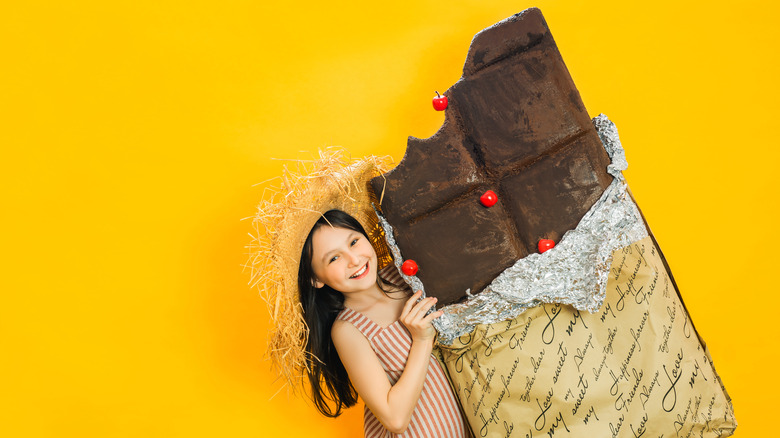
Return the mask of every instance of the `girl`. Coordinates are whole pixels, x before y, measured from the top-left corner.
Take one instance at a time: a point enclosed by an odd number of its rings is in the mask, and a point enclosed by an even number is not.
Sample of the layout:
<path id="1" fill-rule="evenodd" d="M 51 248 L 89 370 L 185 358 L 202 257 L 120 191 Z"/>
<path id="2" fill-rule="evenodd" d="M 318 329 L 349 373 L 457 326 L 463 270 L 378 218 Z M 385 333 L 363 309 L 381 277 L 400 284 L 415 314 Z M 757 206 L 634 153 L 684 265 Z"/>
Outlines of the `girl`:
<path id="1" fill-rule="evenodd" d="M 299 284 L 304 317 L 310 329 L 307 350 L 323 362 L 313 362 L 309 375 L 314 400 L 320 410 L 328 416 L 325 398 L 333 399 L 339 407 L 354 405 L 355 390 L 366 403 L 365 436 L 387 436 L 385 431 L 402 435 L 412 423 L 410 433 L 403 436 L 463 436 L 465 432 L 455 399 L 443 370 L 431 356 L 435 332 L 430 322 L 441 314 L 441 310 L 427 314 L 436 301 L 436 297 L 419 300 L 420 291 L 405 299 L 409 290 L 384 281 L 377 273 L 377 256 L 363 228 L 354 218 L 338 210 L 330 210 L 316 223 L 304 244 L 299 271 Z M 395 267 L 391 265 L 382 272 L 389 276 Z"/>
<path id="2" fill-rule="evenodd" d="M 286 172 L 281 207 L 276 203 L 262 203 L 256 222 L 262 225 L 268 240 L 257 245 L 258 256 L 275 263 L 259 265 L 265 270 L 259 281 L 275 285 L 268 295 L 277 324 L 270 348 L 272 358 L 289 374 L 290 369 L 302 369 L 311 389 L 310 396 L 321 413 L 332 418 L 340 415 L 342 409 L 356 404 L 358 394 L 365 402 L 364 429 L 366 437 L 465 437 L 467 432 L 455 397 L 443 369 L 431 354 L 435 337 L 431 321 L 441 315 L 440 311 L 429 312 L 436 302 L 435 298 L 420 299 L 421 292 L 412 293 L 392 263 L 381 270 L 375 244 L 385 256 L 384 241 L 376 238 L 376 220 L 372 207 L 373 194 L 367 189 L 367 181 L 381 171 L 372 157 L 348 165 L 337 152 L 335 168 L 332 155 L 323 155 L 305 177 Z M 286 279 L 285 274 L 297 257 L 297 277 Z M 300 352 L 303 363 L 290 361 Z M 294 328 L 299 315 L 302 329 Z M 297 290 L 293 298 L 290 288 L 293 284 Z"/>

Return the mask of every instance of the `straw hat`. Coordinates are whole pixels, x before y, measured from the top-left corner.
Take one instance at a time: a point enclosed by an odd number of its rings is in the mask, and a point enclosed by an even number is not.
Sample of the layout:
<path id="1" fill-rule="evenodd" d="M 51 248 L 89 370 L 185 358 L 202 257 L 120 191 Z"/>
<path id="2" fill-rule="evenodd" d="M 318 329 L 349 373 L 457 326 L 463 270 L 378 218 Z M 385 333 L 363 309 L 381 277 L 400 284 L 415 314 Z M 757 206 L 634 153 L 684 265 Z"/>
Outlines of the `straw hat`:
<path id="1" fill-rule="evenodd" d="M 304 348 L 309 331 L 302 316 L 298 287 L 298 271 L 303 245 L 314 224 L 326 212 L 333 209 L 342 210 L 357 219 L 365 229 L 377 253 L 380 268 L 393 261 L 373 207 L 379 208 L 380 201 L 369 186 L 369 180 L 386 172 L 391 167 L 392 159 L 388 156 L 381 157 L 371 156 L 351 161 L 344 150 L 339 148 L 330 148 L 320 151 L 318 159 L 296 161 L 295 171 L 285 167 L 279 187 L 266 189 L 253 223 L 256 232 L 250 245 L 250 258 L 247 265 L 251 270 L 251 285 L 258 288 L 268 305 L 274 327 L 271 329 L 267 355 L 294 390 L 308 364 Z"/>

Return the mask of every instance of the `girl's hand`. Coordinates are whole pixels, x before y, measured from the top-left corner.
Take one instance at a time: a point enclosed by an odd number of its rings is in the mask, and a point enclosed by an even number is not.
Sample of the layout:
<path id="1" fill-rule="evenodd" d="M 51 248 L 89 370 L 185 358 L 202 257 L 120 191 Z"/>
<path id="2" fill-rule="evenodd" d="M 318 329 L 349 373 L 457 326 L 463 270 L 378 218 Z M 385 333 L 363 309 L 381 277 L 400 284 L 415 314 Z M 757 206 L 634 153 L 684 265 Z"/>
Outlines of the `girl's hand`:
<path id="1" fill-rule="evenodd" d="M 425 298 L 418 302 L 419 297 L 422 295 L 422 291 L 416 291 L 409 299 L 406 303 L 401 313 L 400 320 L 410 333 L 413 341 L 431 341 L 435 338 L 436 332 L 431 323 L 435 319 L 439 317 L 444 313 L 441 310 L 433 312 L 425 316 L 429 309 L 437 302 L 437 298 L 433 297 Z"/>

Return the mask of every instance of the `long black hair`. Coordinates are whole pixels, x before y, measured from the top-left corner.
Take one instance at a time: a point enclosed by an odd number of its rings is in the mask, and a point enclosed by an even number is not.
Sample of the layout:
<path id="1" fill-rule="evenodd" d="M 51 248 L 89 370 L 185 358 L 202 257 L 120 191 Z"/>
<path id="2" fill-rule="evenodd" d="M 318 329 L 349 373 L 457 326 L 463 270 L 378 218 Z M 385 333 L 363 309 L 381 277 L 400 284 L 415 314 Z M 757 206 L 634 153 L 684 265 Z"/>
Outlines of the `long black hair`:
<path id="1" fill-rule="evenodd" d="M 325 225 L 357 231 L 368 238 L 366 231 L 356 219 L 341 210 L 329 210 L 317 221 L 310 232 L 303 246 L 298 275 L 299 296 L 303 312 L 303 316 L 309 330 L 306 347 L 308 367 L 307 375 L 311 388 L 311 396 L 318 410 L 327 417 L 338 417 L 344 408 L 354 406 L 357 401 L 357 393 L 350 381 L 346 370 L 339 357 L 331 338 L 331 329 L 339 312 L 344 309 L 344 295 L 326 285 L 321 288 L 314 288 L 315 277 L 312 266 L 312 256 L 313 252 L 312 237 L 316 230 Z M 378 286 L 386 293 L 390 292 L 382 286 L 389 286 L 377 275 Z"/>

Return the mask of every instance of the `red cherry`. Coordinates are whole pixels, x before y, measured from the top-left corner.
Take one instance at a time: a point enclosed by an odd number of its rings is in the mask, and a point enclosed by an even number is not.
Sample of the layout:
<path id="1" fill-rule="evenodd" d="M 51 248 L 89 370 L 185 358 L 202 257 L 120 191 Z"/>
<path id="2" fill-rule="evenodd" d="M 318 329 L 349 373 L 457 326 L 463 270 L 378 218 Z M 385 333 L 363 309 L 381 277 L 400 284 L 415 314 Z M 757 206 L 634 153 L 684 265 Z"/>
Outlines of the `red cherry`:
<path id="1" fill-rule="evenodd" d="M 487 190 L 480 198 L 480 202 L 486 207 L 491 207 L 496 204 L 497 200 L 497 195 L 491 190 Z"/>
<path id="2" fill-rule="evenodd" d="M 555 246 L 555 242 L 553 240 L 549 239 L 540 239 L 538 246 L 539 253 L 543 253 L 548 250 L 553 248 Z"/>
<path id="3" fill-rule="evenodd" d="M 448 105 L 448 98 L 445 96 L 441 96 L 436 90 L 437 97 L 433 98 L 433 106 L 436 111 L 442 111 L 446 109 Z"/>
<path id="4" fill-rule="evenodd" d="M 407 260 L 402 263 L 401 269 L 404 274 L 408 276 L 414 276 L 418 271 L 418 267 L 417 263 L 413 260 Z"/>

